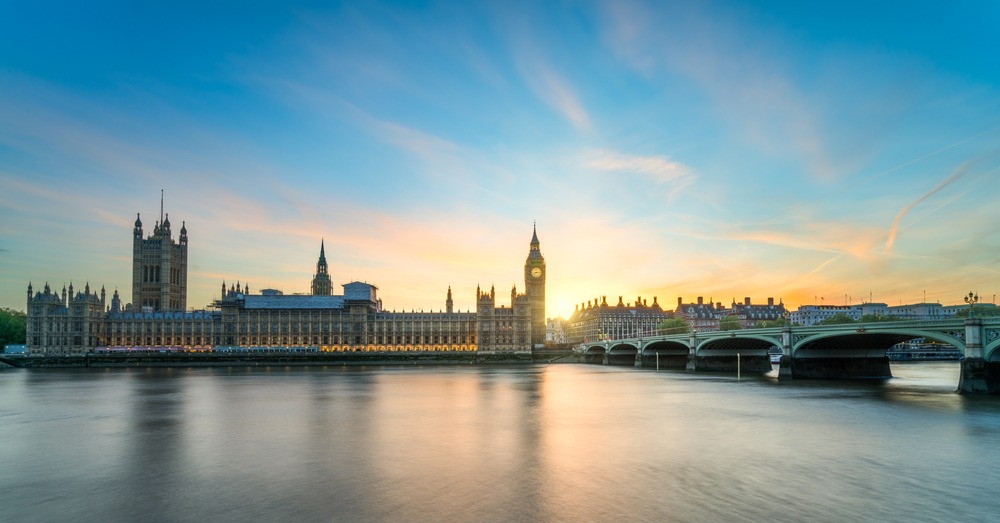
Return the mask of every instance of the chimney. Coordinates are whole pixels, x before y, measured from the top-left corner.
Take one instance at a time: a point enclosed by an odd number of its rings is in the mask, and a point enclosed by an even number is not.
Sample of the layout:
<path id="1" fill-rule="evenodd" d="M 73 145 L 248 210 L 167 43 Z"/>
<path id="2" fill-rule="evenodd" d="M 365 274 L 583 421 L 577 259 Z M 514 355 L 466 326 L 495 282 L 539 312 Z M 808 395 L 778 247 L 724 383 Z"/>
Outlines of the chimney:
<path id="1" fill-rule="evenodd" d="M 697 304 L 699 305 L 703 305 L 703 297 L 699 296 L 698 298 L 697 296 Z"/>
<path id="2" fill-rule="evenodd" d="M 773 306 L 774 305 L 774 301 L 773 297 L 769 297 L 768 300 L 768 304 L 769 306 Z"/>
<path id="3" fill-rule="evenodd" d="M 751 304 L 751 300 L 750 297 L 745 297 L 744 300 L 744 304 L 745 306 L 749 306 Z"/>
<path id="4" fill-rule="evenodd" d="M 677 302 L 678 308 L 679 308 L 683 305 L 682 301 L 682 297 L 678 297 Z"/>

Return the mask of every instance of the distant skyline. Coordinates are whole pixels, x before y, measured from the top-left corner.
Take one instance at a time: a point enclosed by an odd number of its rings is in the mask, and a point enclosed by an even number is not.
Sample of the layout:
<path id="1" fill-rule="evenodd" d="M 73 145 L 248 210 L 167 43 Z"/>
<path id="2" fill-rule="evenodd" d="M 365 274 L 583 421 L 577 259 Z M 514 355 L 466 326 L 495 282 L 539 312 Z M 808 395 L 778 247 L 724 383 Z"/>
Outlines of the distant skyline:
<path id="1" fill-rule="evenodd" d="M 310 2 L 252 6 L 241 3 L 145 5 L 123 2 L 0 4 L 0 306 L 24 310 L 26 284 L 116 289 L 131 302 L 131 229 L 138 211 L 148 232 L 159 217 L 161 188 L 174 231 L 185 221 L 190 237 L 188 307 L 203 308 L 218 296 L 221 281 L 307 293 L 323 239 L 335 288 L 354 279 L 375 284 L 388 310 L 440 310 L 451 285 L 456 309 L 475 309 L 475 286 L 523 290 L 523 266 L 535 220 L 547 265 L 546 316 L 570 315 L 576 304 L 606 295 L 609 301 L 657 298 L 666 309 L 700 296 L 716 301 L 781 299 L 789 306 L 869 301 L 960 303 L 969 290 L 994 303 L 1000 280 L 1000 2 L 931 3 L 615 2 Z"/>

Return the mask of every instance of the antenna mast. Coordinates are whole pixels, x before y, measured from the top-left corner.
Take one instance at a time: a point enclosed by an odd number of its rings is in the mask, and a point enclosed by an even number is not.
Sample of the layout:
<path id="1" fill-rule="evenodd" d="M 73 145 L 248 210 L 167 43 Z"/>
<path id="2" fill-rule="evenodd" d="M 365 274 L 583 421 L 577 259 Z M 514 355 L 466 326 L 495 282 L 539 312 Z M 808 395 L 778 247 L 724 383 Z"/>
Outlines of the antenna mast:
<path id="1" fill-rule="evenodd" d="M 164 192 L 162 188 L 161 190 L 161 206 L 160 221 L 161 225 L 163 222 L 163 194 Z"/>

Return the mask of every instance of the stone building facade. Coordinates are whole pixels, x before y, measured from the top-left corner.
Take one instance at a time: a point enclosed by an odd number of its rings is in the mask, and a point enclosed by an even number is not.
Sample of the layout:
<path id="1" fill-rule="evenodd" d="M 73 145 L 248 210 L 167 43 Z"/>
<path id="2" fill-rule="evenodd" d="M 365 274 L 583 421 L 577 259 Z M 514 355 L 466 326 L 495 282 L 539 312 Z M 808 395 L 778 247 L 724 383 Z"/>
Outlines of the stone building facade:
<path id="1" fill-rule="evenodd" d="M 188 239 L 186 226 L 183 222 L 178 240 L 175 244 L 172 234 L 169 215 L 156 222 L 152 234 L 143 238 L 143 225 L 137 212 L 133 233 L 133 256 L 132 299 L 135 309 L 154 312 L 186 310 L 187 306 L 187 267 Z"/>
<path id="2" fill-rule="evenodd" d="M 82 354 L 103 343 L 105 330 L 105 308 L 106 293 L 103 286 L 99 294 L 91 291 L 87 283 L 83 292 L 74 293 L 72 282 L 67 289 L 64 285 L 61 294 L 53 292 L 47 282 L 42 291 L 32 294 L 32 286 L 29 282 L 27 294 L 26 352 L 34 353 Z"/>
<path id="3" fill-rule="evenodd" d="M 182 304 L 186 299 L 187 229 L 182 227 L 180 243 L 172 243 L 168 218 L 157 224 L 150 238 L 142 238 L 141 222 L 137 219 L 135 229 L 133 285 L 137 303 L 123 306 L 116 290 L 110 305 L 106 305 L 104 288 L 99 296 L 88 288 L 74 296 L 72 285 L 59 296 L 46 284 L 44 290 L 33 295 L 30 282 L 28 288 L 28 354 L 85 353 L 99 347 L 120 348 L 167 348 L 175 350 L 302 349 L 321 351 L 476 351 L 482 353 L 531 353 L 535 326 L 533 305 L 541 299 L 544 308 L 544 261 L 538 248 L 537 234 L 533 234 L 524 273 L 531 281 L 529 293 L 519 294 L 512 288 L 510 306 L 497 303 L 494 288 L 487 293 L 477 288 L 476 311 L 454 312 L 452 292 L 449 286 L 443 312 L 389 312 L 384 309 L 376 286 L 354 281 L 343 285 L 343 294 L 334 296 L 323 243 L 309 295 L 287 295 L 269 288 L 252 295 L 248 284 L 223 285 L 220 299 L 207 310 L 162 309 L 166 306 Z M 540 278 L 533 269 L 540 266 L 543 271 Z M 544 338 L 544 320 L 540 329 Z M 181 254 L 175 261 L 173 253 Z"/>
<path id="4" fill-rule="evenodd" d="M 738 303 L 734 300 L 730 309 L 730 314 L 738 317 L 742 328 L 753 328 L 759 326 L 762 322 L 775 321 L 780 320 L 785 318 L 788 312 L 783 304 L 780 300 L 776 304 L 773 297 L 767 297 L 767 304 L 752 304 L 750 297 L 745 297 L 743 303 Z"/>
<path id="5" fill-rule="evenodd" d="M 658 325 L 671 317 L 669 312 L 663 310 L 654 296 L 652 305 L 648 303 L 639 296 L 635 303 L 626 304 L 620 295 L 616 306 L 609 306 L 605 295 L 599 300 L 595 300 L 576 306 L 574 312 L 565 323 L 566 342 L 573 344 L 611 339 L 635 338 L 646 336 L 656 335 Z"/>

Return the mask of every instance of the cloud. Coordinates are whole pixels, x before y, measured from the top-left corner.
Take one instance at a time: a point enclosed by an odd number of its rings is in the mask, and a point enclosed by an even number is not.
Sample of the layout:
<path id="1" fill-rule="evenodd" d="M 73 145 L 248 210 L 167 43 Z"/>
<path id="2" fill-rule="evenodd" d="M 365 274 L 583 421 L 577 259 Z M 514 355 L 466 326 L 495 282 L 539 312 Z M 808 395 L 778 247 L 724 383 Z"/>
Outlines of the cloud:
<path id="1" fill-rule="evenodd" d="M 537 49 L 524 49 L 519 54 L 518 65 L 524 80 L 537 97 L 570 122 L 577 130 L 588 131 L 592 129 L 591 119 L 573 88 L 541 55 L 541 51 Z"/>
<path id="2" fill-rule="evenodd" d="M 658 184 L 668 186 L 668 201 L 673 200 L 674 197 L 693 183 L 696 177 L 691 169 L 665 156 L 638 156 L 628 155 L 612 151 L 597 151 L 582 162 L 584 168 L 603 172 L 626 173 L 632 173 L 644 176 Z"/>
<path id="3" fill-rule="evenodd" d="M 902 219 L 916 206 L 928 198 L 956 181 L 965 175 L 973 162 L 966 162 L 955 169 L 950 175 L 940 182 L 932 189 L 904 207 L 896 216 L 889 230 L 884 252 L 887 254 L 891 253 L 897 236 Z"/>

